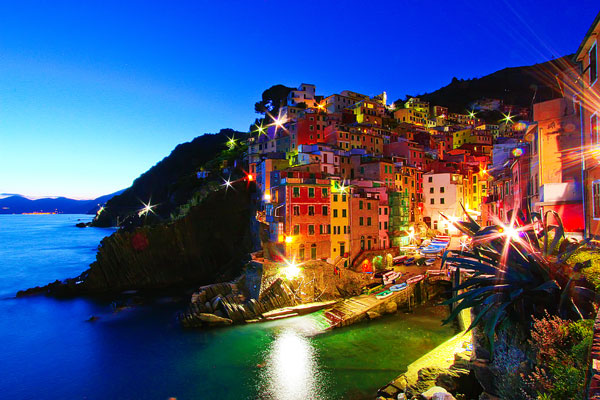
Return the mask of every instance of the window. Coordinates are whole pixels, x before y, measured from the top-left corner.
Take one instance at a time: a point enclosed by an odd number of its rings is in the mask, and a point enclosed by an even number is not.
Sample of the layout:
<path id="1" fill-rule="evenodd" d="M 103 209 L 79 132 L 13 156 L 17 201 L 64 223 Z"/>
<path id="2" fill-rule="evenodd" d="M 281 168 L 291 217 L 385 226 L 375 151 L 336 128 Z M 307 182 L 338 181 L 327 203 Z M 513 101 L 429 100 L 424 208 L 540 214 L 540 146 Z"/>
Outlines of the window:
<path id="1" fill-rule="evenodd" d="M 315 226 L 311 224 L 309 225 L 308 226 L 308 234 L 310 235 L 314 235 L 315 233 Z"/>
<path id="2" fill-rule="evenodd" d="M 594 113 L 590 119 L 590 123 L 591 143 L 594 145 L 599 145 L 600 143 L 600 125 L 598 115 L 598 113 Z"/>
<path id="3" fill-rule="evenodd" d="M 315 210 L 314 206 L 308 206 L 308 215 L 310 216 L 314 216 L 315 214 Z"/>
<path id="4" fill-rule="evenodd" d="M 600 219 L 600 180 L 597 180 L 592 182 L 592 192 L 593 218 L 596 219 Z"/>
<path id="5" fill-rule="evenodd" d="M 430 189 L 430 193 L 433 194 L 434 193 L 434 189 L 432 186 Z"/>
<path id="6" fill-rule="evenodd" d="M 364 219 L 363 217 L 359 217 L 359 225 L 362 226 L 364 225 Z"/>
<path id="7" fill-rule="evenodd" d="M 361 199 L 359 202 L 359 209 L 363 209 L 363 202 Z"/>
<path id="8" fill-rule="evenodd" d="M 432 177 L 428 177 L 428 182 L 431 183 L 432 183 Z"/>
<path id="9" fill-rule="evenodd" d="M 293 215 L 295 216 L 299 216 L 300 214 L 300 207 L 298 206 L 293 206 Z"/>
<path id="10" fill-rule="evenodd" d="M 300 197 L 300 188 L 298 187 L 293 187 L 293 197 L 298 198 L 296 197 Z"/>
<path id="11" fill-rule="evenodd" d="M 308 194 L 310 198 L 314 198 L 315 196 L 315 191 L 313 187 L 310 187 L 308 190 Z"/>
<path id="12" fill-rule="evenodd" d="M 327 216 L 328 214 L 328 207 L 326 206 L 322 206 L 322 214 L 323 216 Z"/>
<path id="13" fill-rule="evenodd" d="M 597 43 L 590 49 L 589 56 L 589 69 L 590 85 L 591 85 L 597 80 L 598 74 L 597 53 Z"/>
<path id="14" fill-rule="evenodd" d="M 338 196 L 339 195 L 335 194 L 333 196 L 333 201 L 336 202 L 338 201 Z"/>
<path id="15" fill-rule="evenodd" d="M 440 204 L 445 204 L 445 199 L 444 198 L 440 198 Z"/>
<path id="16" fill-rule="evenodd" d="M 347 211 L 346 209 L 342 209 L 342 217 L 345 218 L 347 217 Z"/>
<path id="17" fill-rule="evenodd" d="M 388 208 L 386 207 L 384 207 L 384 215 L 388 215 Z"/>
<path id="18" fill-rule="evenodd" d="M 333 212 L 333 217 L 336 218 L 338 217 L 338 209 L 334 209 Z"/>
<path id="19" fill-rule="evenodd" d="M 440 193 L 444 193 L 445 192 L 445 188 L 444 187 L 440 187 Z"/>
<path id="20" fill-rule="evenodd" d="M 300 233 L 300 225 L 296 224 L 298 225 L 294 225 L 293 232 L 294 235 L 299 235 Z"/>
<path id="21" fill-rule="evenodd" d="M 328 196 L 328 189 L 326 188 L 322 188 L 322 196 L 323 198 L 327 198 Z"/>
<path id="22" fill-rule="evenodd" d="M 372 206 L 370 202 L 367 202 L 367 209 L 370 210 L 371 210 L 371 206 Z"/>
<path id="23" fill-rule="evenodd" d="M 372 221 L 371 217 L 367 217 L 367 226 L 371 226 L 372 225 Z"/>
<path id="24" fill-rule="evenodd" d="M 435 204 L 434 201 L 434 200 L 432 197 L 430 200 L 430 204 L 433 204 L 431 205 Z"/>

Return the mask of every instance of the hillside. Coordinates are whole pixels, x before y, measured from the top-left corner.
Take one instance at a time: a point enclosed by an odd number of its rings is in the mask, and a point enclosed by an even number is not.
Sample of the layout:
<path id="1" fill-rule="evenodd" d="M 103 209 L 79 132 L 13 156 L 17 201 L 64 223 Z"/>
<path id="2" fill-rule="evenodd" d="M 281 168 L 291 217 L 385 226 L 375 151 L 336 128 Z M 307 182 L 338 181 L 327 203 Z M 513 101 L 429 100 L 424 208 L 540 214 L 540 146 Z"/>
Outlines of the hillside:
<path id="1" fill-rule="evenodd" d="M 17 214 L 37 212 L 55 212 L 69 214 L 95 214 L 99 208 L 111 198 L 123 192 L 122 190 L 111 194 L 102 196 L 92 200 L 77 200 L 63 197 L 53 198 L 45 198 L 33 200 L 27 198 L 19 195 L 11 195 L 0 199 L 0 214 Z"/>
<path id="2" fill-rule="evenodd" d="M 198 189 L 202 186 L 203 182 L 197 178 L 196 174 L 202 167 L 217 173 L 224 161 L 232 162 L 244 149 L 238 145 L 235 150 L 227 150 L 226 141 L 232 137 L 239 139 L 248 134 L 228 129 L 222 129 L 218 134 L 205 134 L 196 138 L 189 142 L 178 145 L 170 154 L 135 180 L 124 192 L 108 201 L 103 210 L 94 222 L 95 226 L 116 226 L 118 218 L 120 222 L 129 215 L 135 215 L 143 206 L 142 202 L 156 205 L 153 210 L 158 220 L 165 219 L 178 207 L 187 202 Z"/>
<path id="3" fill-rule="evenodd" d="M 493 98 L 503 100 L 505 104 L 515 105 L 530 108 L 535 95 L 535 103 L 555 98 L 559 92 L 556 80 L 549 71 L 563 70 L 565 66 L 569 65 L 571 56 L 566 56 L 558 59 L 530 66 L 507 68 L 500 70 L 480 78 L 466 79 L 468 80 L 454 78 L 450 84 L 433 92 L 416 96 L 434 105 L 440 105 L 448 107 L 450 112 L 464 113 L 470 104 L 476 100 L 484 98 Z"/>

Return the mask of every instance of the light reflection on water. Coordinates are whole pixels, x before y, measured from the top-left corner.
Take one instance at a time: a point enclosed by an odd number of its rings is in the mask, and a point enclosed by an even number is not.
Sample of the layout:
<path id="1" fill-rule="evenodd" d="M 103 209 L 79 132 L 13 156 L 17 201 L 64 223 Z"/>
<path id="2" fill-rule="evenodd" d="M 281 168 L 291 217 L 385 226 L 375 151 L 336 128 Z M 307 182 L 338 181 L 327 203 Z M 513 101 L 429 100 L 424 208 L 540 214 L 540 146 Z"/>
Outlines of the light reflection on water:
<path id="1" fill-rule="evenodd" d="M 324 380 L 319 371 L 317 359 L 317 353 L 310 339 L 303 335 L 299 330 L 292 328 L 286 328 L 276 333 L 265 357 L 265 366 L 261 378 L 267 385 L 261 394 L 261 398 L 270 399 L 322 399 Z"/>

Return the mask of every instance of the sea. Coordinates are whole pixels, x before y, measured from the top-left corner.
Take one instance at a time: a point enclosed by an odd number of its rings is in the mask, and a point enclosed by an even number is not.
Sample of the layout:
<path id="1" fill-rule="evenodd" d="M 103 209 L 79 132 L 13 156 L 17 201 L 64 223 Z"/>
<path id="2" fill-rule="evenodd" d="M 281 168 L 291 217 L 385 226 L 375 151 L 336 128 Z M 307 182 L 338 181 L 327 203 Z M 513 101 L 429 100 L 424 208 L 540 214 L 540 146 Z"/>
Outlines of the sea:
<path id="1" fill-rule="evenodd" d="M 76 223 L 90 221 L 90 215 L 0 215 L 0 397 L 4 399 L 282 399 L 374 399 L 377 390 L 402 372 L 407 365 L 455 334 L 454 328 L 440 324 L 447 311 L 439 307 L 423 308 L 412 314 L 402 313 L 319 334 L 312 315 L 270 322 L 206 330 L 184 330 L 177 324 L 175 316 L 185 305 L 184 299 L 159 297 L 141 305 L 115 309 L 109 300 L 82 298 L 63 300 L 40 296 L 15 298 L 16 291 L 79 275 L 94 261 L 99 242 L 115 230 L 98 228 L 75 228 Z"/>

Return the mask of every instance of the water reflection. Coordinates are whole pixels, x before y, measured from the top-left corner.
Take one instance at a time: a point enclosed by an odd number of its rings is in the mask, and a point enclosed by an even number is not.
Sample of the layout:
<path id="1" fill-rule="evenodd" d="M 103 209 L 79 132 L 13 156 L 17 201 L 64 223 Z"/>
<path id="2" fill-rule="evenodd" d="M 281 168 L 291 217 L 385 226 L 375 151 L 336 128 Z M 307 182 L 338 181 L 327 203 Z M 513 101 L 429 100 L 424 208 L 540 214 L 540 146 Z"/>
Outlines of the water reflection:
<path id="1" fill-rule="evenodd" d="M 265 384 L 261 398 L 270 399 L 319 399 L 323 389 L 317 361 L 316 352 L 310 339 L 301 334 L 297 329 L 285 328 L 277 333 L 266 355 L 264 370 L 261 381 Z"/>

